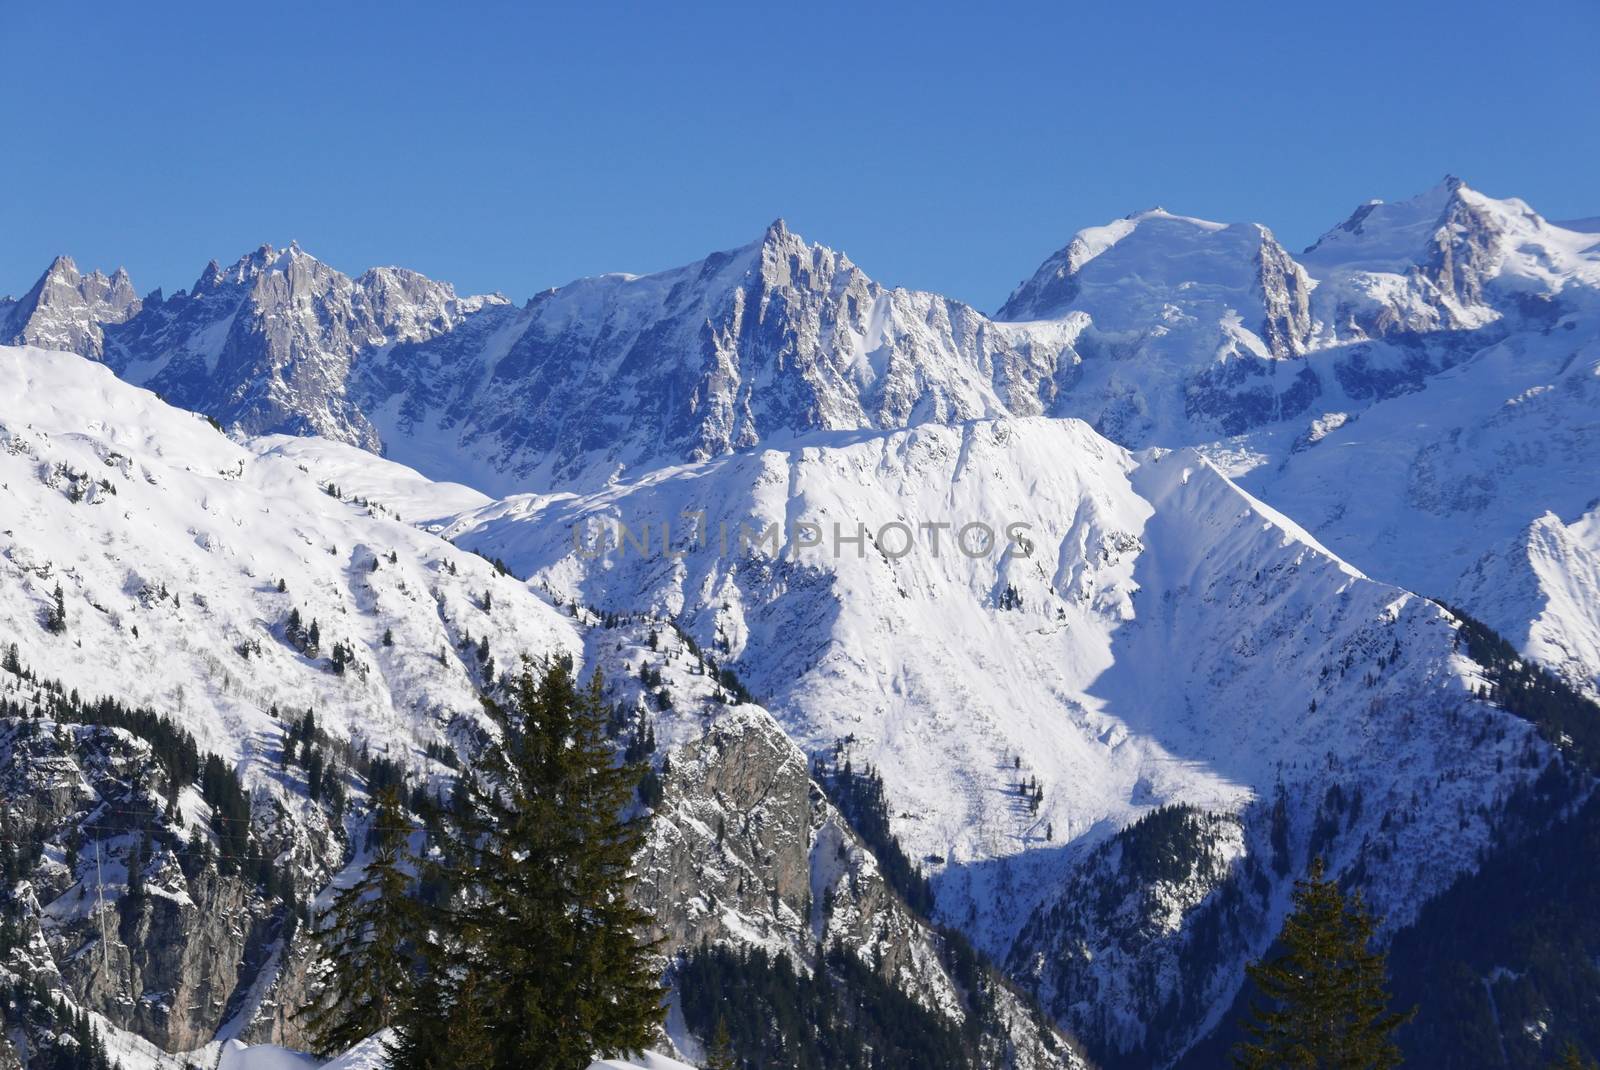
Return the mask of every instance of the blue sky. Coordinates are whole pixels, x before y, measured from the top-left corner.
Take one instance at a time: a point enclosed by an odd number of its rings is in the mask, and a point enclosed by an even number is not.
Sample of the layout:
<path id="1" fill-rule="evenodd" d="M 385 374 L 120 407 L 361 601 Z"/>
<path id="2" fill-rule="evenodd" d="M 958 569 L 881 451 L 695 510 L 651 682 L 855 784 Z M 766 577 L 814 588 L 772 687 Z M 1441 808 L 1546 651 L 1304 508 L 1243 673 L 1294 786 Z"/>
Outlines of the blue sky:
<path id="1" fill-rule="evenodd" d="M 588 273 L 657 270 L 754 239 L 772 217 L 841 250 L 883 282 L 938 290 L 990 309 L 1077 229 L 1158 204 L 1190 215 L 1265 222 L 1297 250 L 1368 197 L 1404 198 L 1453 171 L 1489 194 L 1522 196 L 1550 218 L 1600 214 L 1600 4 L 1592 3 L 1083 3 L 928 5 L 760 4 L 736 4 L 375 4 L 14 5 L 5 15 L 0 91 L 9 108 L 0 167 L 0 293 L 25 291 L 56 252 L 70 252 L 83 267 L 127 265 L 139 289 L 188 287 L 208 260 L 291 239 L 345 271 L 393 262 L 453 281 L 464 291 L 501 290 L 516 299 Z"/>

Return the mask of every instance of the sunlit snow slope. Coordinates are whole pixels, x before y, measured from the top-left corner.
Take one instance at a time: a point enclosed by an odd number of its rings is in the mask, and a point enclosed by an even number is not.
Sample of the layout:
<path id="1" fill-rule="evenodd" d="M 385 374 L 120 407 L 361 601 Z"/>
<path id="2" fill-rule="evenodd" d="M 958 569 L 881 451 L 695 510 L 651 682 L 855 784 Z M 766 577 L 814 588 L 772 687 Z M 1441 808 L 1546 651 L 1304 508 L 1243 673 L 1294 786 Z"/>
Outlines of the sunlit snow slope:
<path id="1" fill-rule="evenodd" d="M 1405 861 L 1371 866 L 1375 895 L 1398 912 L 1469 864 L 1487 828 L 1458 814 L 1527 775 L 1509 758 L 1529 744 L 1526 725 L 1472 701 L 1473 668 L 1455 653 L 1451 620 L 1433 603 L 1361 576 L 1280 515 L 1252 500 L 1194 452 L 1130 454 L 1076 422 L 1032 419 L 823 437 L 662 472 L 588 496 L 512 498 L 462 518 L 450 533 L 564 594 L 605 610 L 646 609 L 680 619 L 707 649 L 730 661 L 803 746 L 816 751 L 850 735 L 887 780 L 897 834 L 938 872 L 941 910 L 997 951 L 1076 860 L 1078 850 L 1165 802 L 1239 812 L 1286 782 L 1308 812 L 1335 779 L 1368 793 L 1368 821 L 1423 792 L 1416 820 L 1381 834 Z M 1026 553 L 969 557 L 953 546 L 956 530 L 972 522 L 1025 525 Z M 827 533 L 819 547 L 740 546 L 739 533 L 814 522 Z M 619 547 L 573 542 L 620 521 L 634 533 Z M 880 534 L 862 545 L 831 546 L 833 523 Z M 1459 718 L 1482 724 L 1499 742 L 1487 746 L 1462 735 Z M 937 556 L 922 523 L 948 524 Z M 1036 810 L 1016 789 L 1019 778 L 1043 792 Z M 705 513 L 702 544 L 687 514 Z M 671 554 L 660 543 L 663 522 L 672 525 Z M 904 535 L 894 522 L 919 532 L 909 553 Z"/>

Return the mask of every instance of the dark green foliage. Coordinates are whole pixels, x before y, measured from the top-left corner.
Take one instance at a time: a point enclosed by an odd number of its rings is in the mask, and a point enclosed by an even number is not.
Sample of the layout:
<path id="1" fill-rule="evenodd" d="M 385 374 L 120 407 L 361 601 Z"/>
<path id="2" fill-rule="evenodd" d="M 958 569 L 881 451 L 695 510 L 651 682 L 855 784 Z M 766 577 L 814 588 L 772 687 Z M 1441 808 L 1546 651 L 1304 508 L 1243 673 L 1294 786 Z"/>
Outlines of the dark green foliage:
<path id="1" fill-rule="evenodd" d="M 1247 966 L 1247 973 L 1266 1003 L 1252 1005 L 1252 1019 L 1244 1027 L 1250 1039 L 1234 1049 L 1234 1064 L 1246 1070 L 1277 1070 L 1288 1066 L 1309 1070 L 1384 1070 L 1402 1061 L 1392 1035 L 1414 1012 L 1394 1013 L 1389 1010 L 1384 953 L 1371 947 L 1376 926 L 1358 895 L 1347 898 L 1332 878 L 1325 878 L 1321 859 L 1316 859 L 1307 878 L 1295 882 L 1294 907 L 1279 938 L 1280 953 L 1272 959 Z"/>
<path id="2" fill-rule="evenodd" d="M 398 1024 L 411 976 L 411 958 L 419 929 L 417 907 L 410 893 L 411 882 L 404 868 L 408 821 L 397 791 L 392 787 L 376 793 L 371 814 L 374 851 L 360 880 L 338 892 L 311 937 L 318 957 L 326 968 L 323 1000 L 301 1012 L 320 1052 L 332 1057 L 373 1034 Z"/>
<path id="3" fill-rule="evenodd" d="M 881 776 L 869 766 L 856 770 L 848 758 L 839 761 L 840 749 L 836 748 L 833 760 L 821 756 L 814 761 L 813 777 L 878 859 L 885 879 L 913 910 L 926 917 L 932 914 L 935 904 L 931 885 L 922 871 L 904 852 L 891 830 L 887 801 Z"/>
<path id="4" fill-rule="evenodd" d="M 733 670 L 728 668 L 721 668 L 717 674 L 718 681 L 727 693 L 733 705 L 753 703 L 755 700 L 752 694 Z"/>
<path id="5" fill-rule="evenodd" d="M 1280 782 L 1277 786 L 1271 813 L 1270 840 L 1272 851 L 1272 868 L 1280 878 L 1288 876 L 1291 866 L 1289 842 L 1289 822 L 1284 785 Z"/>
<path id="6" fill-rule="evenodd" d="M 663 799 L 664 791 L 661 776 L 651 767 L 645 771 L 638 784 L 637 793 L 640 802 L 645 806 L 653 810 L 659 807 Z"/>
<path id="7" fill-rule="evenodd" d="M 44 622 L 46 630 L 55 635 L 63 634 L 67 631 L 68 617 L 64 602 L 64 593 L 59 581 L 54 588 L 51 604 L 47 609 Z"/>
<path id="8" fill-rule="evenodd" d="M 224 872 L 230 872 L 233 867 L 233 860 L 251 853 L 253 844 L 249 834 L 251 811 L 250 802 L 235 773 L 215 754 L 206 757 L 200 776 L 200 785 L 202 796 L 212 809 L 211 825 L 218 838 Z"/>
<path id="9" fill-rule="evenodd" d="M 706 1047 L 704 1070 L 738 1070 L 738 1062 L 734 1052 L 731 1035 L 725 1018 L 719 1016 Z"/>
<path id="10" fill-rule="evenodd" d="M 1182 804 L 1173 804 L 1153 810 L 1122 831 L 1118 838 L 1122 848 L 1122 875 L 1136 885 L 1148 885 L 1158 881 L 1176 882 L 1188 879 L 1195 865 L 1204 857 L 1206 842 L 1200 812 Z"/>
<path id="11" fill-rule="evenodd" d="M 1570 1042 L 1562 1048 L 1558 1064 L 1561 1070 L 1600 1070 L 1600 1064 L 1593 1059 L 1585 1058 L 1578 1046 Z"/>
<path id="12" fill-rule="evenodd" d="M 0 999 L 0 1016 L 7 1034 L 25 1036 L 28 1051 L 27 1070 L 110 1070 L 113 1066 L 102 1041 L 94 1029 L 86 1012 L 75 1009 L 38 983 L 31 985 L 17 980 Z"/>
<path id="13" fill-rule="evenodd" d="M 437 937 L 425 943 L 423 977 L 400 1027 L 391 1061 L 396 1070 L 473 1066 L 538 1070 L 584 1070 L 596 1053 L 631 1053 L 649 1046 L 662 1014 L 662 990 L 640 937 L 650 919 L 627 900 L 633 858 L 643 838 L 642 823 L 622 817 L 640 776 L 636 767 L 616 764 L 605 730 L 607 710 L 598 673 L 586 688 L 579 688 L 563 660 L 535 675 L 530 665 L 511 683 L 511 706 L 485 702 L 503 729 L 502 744 L 484 755 L 478 776 L 463 777 L 442 828 L 444 864 L 433 876 L 444 893 L 429 923 Z"/>
<path id="14" fill-rule="evenodd" d="M 707 946 L 680 958 L 675 973 L 684 1018 L 690 1030 L 702 1038 L 715 1039 L 719 1026 L 727 1031 L 734 1066 L 747 1070 L 781 1067 L 791 1070 L 970 1070 L 989 1065 L 951 1022 L 919 1005 L 874 972 L 855 955 L 836 949 L 828 954 L 822 967 L 809 976 L 795 969 L 786 955 L 771 956 L 760 948 L 740 951 Z"/>
<path id="15" fill-rule="evenodd" d="M 1454 607 L 1446 607 L 1462 621 L 1456 638 L 1468 657 L 1483 668 L 1490 682 L 1488 700 L 1537 726 L 1544 737 L 1590 769 L 1600 769 L 1600 720 L 1595 705 L 1547 670 L 1521 656 L 1512 645 L 1486 625 Z"/>
<path id="16" fill-rule="evenodd" d="M 1423 907 L 1415 923 L 1397 934 L 1389 954 L 1397 999 L 1420 1004 L 1417 1021 L 1402 1036 L 1404 1050 L 1419 1065 L 1441 1068 L 1511 1067 L 1532 1070 L 1550 1065 L 1556 1051 L 1571 1042 L 1586 1059 L 1600 1056 L 1600 796 L 1588 800 L 1573 817 L 1522 841 L 1496 850 L 1479 868 Z M 1532 1021 L 1547 1022 L 1548 1032 L 1541 1041 L 1523 1026 Z"/>

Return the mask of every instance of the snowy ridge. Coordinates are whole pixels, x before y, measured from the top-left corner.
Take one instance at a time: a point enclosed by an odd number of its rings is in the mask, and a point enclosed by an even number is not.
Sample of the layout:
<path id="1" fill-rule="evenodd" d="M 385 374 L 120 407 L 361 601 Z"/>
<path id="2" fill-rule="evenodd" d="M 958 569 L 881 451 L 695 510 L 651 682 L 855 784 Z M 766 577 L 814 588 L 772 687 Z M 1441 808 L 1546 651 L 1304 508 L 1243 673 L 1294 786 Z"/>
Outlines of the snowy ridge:
<path id="1" fill-rule="evenodd" d="M 493 653 L 508 667 L 521 655 L 582 649 L 575 630 L 546 601 L 496 573 L 490 564 L 420 531 L 386 509 L 383 476 L 393 480 L 395 502 L 417 502 L 417 477 L 395 466 L 368 465 L 368 504 L 335 499 L 308 463 L 316 452 L 269 440 L 260 454 L 228 440 L 199 417 L 176 410 L 80 358 L 25 348 L 0 348 L 0 492 L 8 520 L 0 537 L 0 620 L 28 665 L 92 694 L 107 694 L 178 715 L 206 749 L 243 762 L 248 772 L 269 767 L 282 728 L 267 711 L 316 708 L 320 722 L 341 738 L 364 740 L 376 751 L 416 756 L 424 743 L 445 741 L 456 718 L 478 719 L 479 660 L 461 647 L 467 637 L 490 639 Z M 322 625 L 322 649 L 308 657 L 285 642 L 284 624 L 293 609 Z M 40 624 L 58 582 L 69 614 L 67 634 L 52 637 Z M 349 643 L 356 667 L 341 676 L 330 670 L 333 643 Z M 446 488 L 434 500 L 449 506 L 469 499 Z M 485 589 L 500 601 L 489 613 L 480 608 Z"/>
<path id="2" fill-rule="evenodd" d="M 1333 784 L 1367 800 L 1335 862 L 1359 867 L 1369 894 L 1395 924 L 1473 862 L 1491 827 L 1480 801 L 1508 793 L 1531 775 L 1525 756 L 1544 752 L 1529 725 L 1474 700 L 1475 668 L 1456 653 L 1452 620 L 1436 605 L 1362 576 L 1190 451 L 1130 455 L 1077 422 L 1036 419 L 827 437 L 664 471 L 590 495 L 512 498 L 461 519 L 451 536 L 531 572 L 554 590 L 600 608 L 668 614 L 741 674 L 796 740 L 813 753 L 844 737 L 885 776 L 901 841 L 933 867 L 941 912 L 996 955 L 1015 954 L 1018 930 L 1066 883 L 1086 849 L 1164 803 L 1233 813 L 1258 830 L 1263 803 L 1287 784 L 1301 852 Z M 1034 553 L 1007 560 L 913 551 L 881 524 L 964 521 L 1025 522 Z M 866 522 L 874 535 L 842 552 L 740 550 L 738 535 L 800 520 Z M 636 532 L 673 524 L 672 556 L 640 553 L 634 543 L 577 549 L 572 536 L 621 521 Z M 1277 900 L 1267 901 L 1244 947 L 1269 939 Z M 1042 788 L 1036 807 L 1016 792 L 1018 778 Z M 1119 1019 L 1146 1020 L 1151 1006 L 1130 1001 Z M 706 540 L 680 518 L 704 511 Z M 1105 1030 L 1104 1008 L 1074 1025 Z"/>
<path id="3" fill-rule="evenodd" d="M 392 267 L 349 278 L 298 249 L 261 248 L 224 269 L 213 261 L 190 291 L 137 303 L 65 300 L 35 328 L 58 344 L 105 360 L 125 376 L 247 432 L 315 433 L 384 453 L 438 479 L 457 479 L 492 493 L 596 487 L 608 479 L 822 430 L 880 429 L 1010 415 L 1078 416 L 1124 445 L 1193 445 L 1330 411 L 1351 411 L 1415 386 L 1510 333 L 1541 331 L 1565 310 L 1588 303 L 1584 321 L 1592 334 L 1600 252 L 1594 234 L 1549 223 L 1520 200 L 1488 198 L 1453 177 L 1410 201 L 1366 204 L 1297 260 L 1259 223 L 1220 224 L 1155 209 L 1083 231 L 1023 283 L 994 319 L 936 294 L 884 288 L 838 251 L 806 242 L 777 220 L 757 241 L 666 272 L 593 276 L 540 294 L 519 310 L 498 297 L 457 298 L 450 286 Z M 23 301 L 9 313 L 12 334 L 25 339 L 32 307 Z"/>
<path id="4" fill-rule="evenodd" d="M 963 1011 L 932 932 L 887 890 L 871 854 L 810 783 L 807 759 L 760 706 L 724 707 L 723 686 L 668 638 L 658 655 L 643 626 L 617 631 L 577 605 L 558 610 L 538 589 L 504 577 L 492 564 L 400 519 L 403 508 L 420 524 L 452 508 L 481 507 L 483 496 L 459 486 L 430 484 L 411 471 L 336 442 L 274 438 L 233 443 L 198 416 L 173 409 L 79 357 L 18 347 L 0 353 L 0 483 L 8 517 L 28 519 L 0 532 L 0 609 L 23 666 L 88 696 L 107 694 L 166 713 L 236 769 L 254 796 L 259 829 L 313 890 L 342 865 L 345 837 L 308 795 L 298 769 L 280 760 L 286 721 L 313 706 L 322 732 L 428 776 L 445 772 L 423 748 L 442 745 L 469 756 L 483 724 L 476 696 L 500 663 L 564 652 L 607 673 L 613 701 L 633 703 L 677 773 L 665 776 L 668 808 L 653 824 L 648 872 L 672 875 L 650 877 L 662 926 L 685 948 L 702 934 L 735 944 L 783 947 L 803 966 L 819 935 L 858 954 L 932 1011 L 960 1022 Z M 52 890 L 35 908 L 53 942 L 39 962 L 70 961 L 70 984 L 92 1008 L 119 997 L 121 978 L 144 962 L 147 1000 L 102 1029 L 132 1066 L 167 1058 L 128 1029 L 183 1047 L 207 1037 L 227 1002 L 226 1050 L 211 1045 L 190 1054 L 248 1067 L 311 1065 L 289 1051 L 231 1040 L 269 1036 L 300 997 L 304 948 L 272 942 L 267 901 L 237 903 L 188 876 L 186 856 L 160 849 L 146 859 L 148 897 L 165 904 L 156 921 L 186 935 L 164 939 L 184 960 L 160 975 L 137 941 L 113 944 L 110 971 L 99 971 L 95 923 L 102 893 L 113 910 L 130 894 L 135 834 L 99 835 L 75 874 L 49 860 L 34 878 Z M 114 813 L 161 813 L 162 781 L 139 783 L 150 745 L 118 729 L 74 727 L 27 721 L 0 740 L 18 778 L 37 768 L 74 787 L 39 834 L 63 844 L 111 798 Z M 1062 1040 L 1048 1042 L 1022 1001 L 1002 989 L 996 1006 L 1018 1070 L 1076 1065 Z M 710 848 L 706 805 L 730 824 L 769 814 L 724 889 L 695 859 Z M 155 1002 L 148 986 L 202 984 L 204 955 L 220 955 L 238 974 L 194 1019 L 165 1019 L 168 1003 L 195 1001 L 186 987 Z M 176 844 L 208 822 L 210 809 L 187 788 L 159 842 Z M 768 788 L 726 810 L 736 778 L 771 775 L 789 783 L 787 811 Z M 649 657 L 676 696 L 670 710 L 656 713 L 636 674 Z M 321 624 L 321 648 L 293 646 L 284 623 L 291 609 Z M 1 671 L 4 697 L 32 702 L 33 688 Z M 789 906 L 774 913 L 767 889 L 793 878 Z M 67 627 L 59 635 L 46 627 L 60 583 Z M 225 925 L 246 947 L 216 944 L 209 924 Z M 337 640 L 352 649 L 344 673 L 336 672 L 330 650 Z M 704 800 L 704 782 L 723 783 L 730 795 Z M 692 905 L 721 898 L 729 909 L 704 913 Z M 14 786 L 12 796 L 40 798 L 44 788 Z M 755 832 L 730 831 L 728 851 Z M 808 916 L 825 891 L 833 907 Z"/>
<path id="5" fill-rule="evenodd" d="M 1543 515 L 1501 549 L 1488 551 L 1461 579 L 1453 595 L 1525 653 L 1551 668 L 1592 698 L 1600 698 L 1600 514 L 1593 510 L 1569 525 L 1550 512 Z"/>
<path id="6" fill-rule="evenodd" d="M 840 897 L 844 885 L 882 886 L 876 862 L 810 793 L 806 762 L 842 741 L 884 776 L 895 835 L 934 876 L 940 922 L 958 925 L 1109 1061 L 1174 1058 L 1229 1003 L 1244 959 L 1265 947 L 1282 916 L 1288 879 L 1321 853 L 1396 926 L 1477 859 L 1503 806 L 1552 756 L 1529 725 L 1485 703 L 1438 595 L 1482 619 L 1592 696 L 1600 689 L 1600 245 L 1591 226 L 1550 224 L 1520 200 L 1489 198 L 1453 178 L 1406 202 L 1368 204 L 1296 257 L 1259 224 L 1216 224 L 1155 209 L 1079 233 L 990 317 L 939 295 L 884 288 L 841 254 L 774 225 L 754 243 L 666 272 L 581 279 L 517 307 L 390 268 L 347 277 L 292 246 L 209 267 L 190 292 L 137 300 L 128 282 L 57 262 L 24 300 L 0 306 L 0 338 L 61 345 L 226 424 L 232 438 L 77 357 L 0 347 L 0 622 L 31 667 L 171 714 L 239 768 L 258 797 L 315 820 L 275 762 L 284 727 L 267 712 L 315 707 L 328 731 L 442 776 L 423 748 L 475 738 L 478 687 L 525 653 L 572 652 L 654 720 L 666 793 L 649 883 L 675 940 L 723 940 L 804 954 L 816 938 L 887 948 L 900 985 L 928 1007 L 952 1008 L 925 938 L 891 903 Z M 691 640 L 746 683 L 759 702 L 726 710 L 700 659 L 644 643 L 639 621 Z M 1139 836 L 1172 836 L 1188 866 L 1147 880 Z M 652 656 L 684 701 L 663 711 L 633 681 Z M 717 831 L 742 797 L 771 824 L 734 844 Z M 320 647 L 290 640 L 289 612 L 320 622 Z M 957 535 L 977 521 L 997 543 L 965 554 Z M 59 582 L 68 616 L 64 635 L 47 629 Z M 826 888 L 844 905 L 823 919 L 807 904 Z M 782 784 L 782 807 L 752 790 Z M 520 583 L 470 550 L 509 562 Z"/>

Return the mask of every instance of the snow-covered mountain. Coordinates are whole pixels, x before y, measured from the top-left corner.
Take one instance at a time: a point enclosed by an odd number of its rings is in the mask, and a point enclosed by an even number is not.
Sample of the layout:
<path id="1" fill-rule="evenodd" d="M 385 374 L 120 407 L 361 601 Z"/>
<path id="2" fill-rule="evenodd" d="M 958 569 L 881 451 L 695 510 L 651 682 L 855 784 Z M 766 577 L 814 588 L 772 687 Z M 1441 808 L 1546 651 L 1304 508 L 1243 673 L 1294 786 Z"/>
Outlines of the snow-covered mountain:
<path id="1" fill-rule="evenodd" d="M 16 637 L 21 662 L 88 694 L 111 693 L 171 715 L 236 769 L 263 809 L 329 838 L 299 865 L 304 882 L 330 879 L 347 843 L 280 756 L 288 717 L 310 705 L 329 737 L 437 779 L 482 741 L 477 691 L 523 654 L 565 652 L 616 680 L 611 698 L 650 723 L 664 789 L 641 886 L 673 947 L 712 941 L 783 951 L 814 969 L 819 943 L 859 950 L 923 1008 L 957 1022 L 975 1010 L 953 984 L 948 945 L 914 910 L 807 763 L 842 751 L 882 775 L 891 833 L 933 879 L 938 920 L 963 931 L 1108 1062 L 1170 1062 L 1226 1013 L 1245 962 L 1273 939 L 1291 879 L 1320 853 L 1398 926 L 1479 859 L 1529 785 L 1565 767 L 1540 730 L 1495 696 L 1441 599 L 1468 611 L 1590 696 L 1600 695 L 1600 243 L 1591 224 L 1558 224 L 1452 179 L 1409 201 L 1368 204 L 1297 256 L 1256 223 L 1224 225 L 1153 210 L 1079 233 L 991 316 L 937 295 L 882 287 L 844 256 L 775 224 L 753 243 L 668 272 L 583 279 L 516 306 L 387 267 L 350 278 L 297 249 L 262 248 L 169 298 L 58 261 L 24 299 L 0 305 L 2 337 L 84 355 L 0 348 L 0 627 Z M 1014 993 L 996 1006 L 1018 1066 L 1068 1065 Z M 252 1037 L 282 1039 L 297 967 L 291 954 L 250 995 Z M 90 944 L 90 928 L 68 924 L 44 940 L 58 958 Z M 158 1027 L 185 1045 L 218 1021 L 202 1016 Z M 111 750 L 60 755 L 94 783 Z M 65 808 L 44 824 L 56 835 L 89 812 Z M 725 668 L 755 697 L 729 706 Z M 147 1010 L 114 1023 L 156 1032 Z M 648 666 L 672 701 L 637 683 Z M 68 628 L 51 628 L 58 582 Z"/>
<path id="2" fill-rule="evenodd" d="M 541 293 L 519 310 L 498 296 L 459 298 L 449 286 L 394 267 L 349 278 L 298 249 L 261 248 L 224 269 L 213 261 L 190 291 L 136 301 L 124 275 L 82 279 L 61 261 L 7 315 L 7 334 L 102 358 L 125 377 L 247 433 L 313 433 L 380 451 L 435 478 L 462 480 L 492 493 L 593 487 L 616 475 L 709 457 L 818 430 L 886 429 L 1005 415 L 1079 416 L 1122 445 L 1197 445 L 1264 427 L 1306 424 L 1323 413 L 1349 413 L 1406 391 L 1507 337 L 1542 332 L 1575 310 L 1591 323 L 1600 264 L 1593 233 L 1549 223 L 1518 199 L 1494 200 L 1450 177 L 1406 202 L 1366 204 L 1297 258 L 1258 223 L 1223 225 L 1155 209 L 1081 232 L 1016 290 L 994 319 L 938 295 L 882 287 L 841 253 L 806 242 L 778 221 L 753 243 L 656 275 L 600 275 Z"/>
<path id="3" fill-rule="evenodd" d="M 565 597 L 604 609 L 668 615 L 743 678 L 805 750 L 819 754 L 842 740 L 883 774 L 900 840 L 933 871 L 940 915 L 1037 983 L 1051 1008 L 1102 1053 L 1175 1055 L 1204 1020 L 1172 1022 L 1164 1037 L 1146 1033 L 1159 1005 L 1183 993 L 1200 1012 L 1231 997 L 1242 959 L 1273 938 L 1287 877 L 1320 852 L 1341 872 L 1359 872 L 1370 897 L 1395 925 L 1473 864 L 1496 819 L 1482 801 L 1508 796 L 1545 766 L 1549 754 L 1529 724 L 1476 698 L 1480 671 L 1457 651 L 1453 620 L 1438 606 L 1351 569 L 1286 517 L 1250 498 L 1194 451 L 1127 453 L 1080 422 L 1030 418 L 875 433 L 830 434 L 655 473 L 589 495 L 517 496 L 465 515 L 447 531 L 454 540 L 509 563 Z M 1212 905 L 1224 880 L 1195 871 L 1155 917 L 1111 916 L 1070 927 L 1043 922 L 1114 833 L 1174 804 L 1218 816 L 1204 840 L 1220 873 L 1251 889 L 1197 994 L 1179 989 L 1188 915 Z M 1330 796 L 1362 800 L 1327 828 Z M 1271 809 L 1283 797 L 1279 847 L 1271 848 Z M 1068 977 L 1056 970 L 1091 948 Z M 1125 931 L 1160 926 L 1135 943 Z"/>
<path id="4" fill-rule="evenodd" d="M 519 310 L 497 297 L 458 298 L 450 287 L 400 269 L 378 268 L 351 279 L 292 246 L 281 252 L 266 245 L 225 269 L 211 263 L 191 290 L 164 298 L 159 292 L 112 315 L 88 299 L 45 317 L 24 300 L 10 314 L 13 334 L 104 359 L 119 375 L 246 433 L 315 434 L 382 452 L 437 478 L 456 478 L 493 491 L 602 482 L 615 472 L 719 455 L 772 438 L 815 430 L 887 427 L 1040 410 L 1070 332 L 1019 333 L 998 329 L 971 307 L 930 294 L 882 288 L 842 255 L 804 241 L 777 221 L 755 242 L 676 270 L 646 276 L 606 275 L 542 293 Z"/>
<path id="5" fill-rule="evenodd" d="M 363 794 L 367 762 L 393 761 L 414 784 L 440 783 L 494 733 L 478 694 L 523 657 L 570 656 L 611 680 L 609 699 L 655 752 L 663 788 L 640 871 L 665 963 L 703 940 L 787 951 L 800 969 L 817 969 L 823 953 L 856 954 L 939 1021 L 979 1018 L 1013 1070 L 1063 1070 L 1080 1064 L 1070 1047 L 1010 989 L 963 990 L 946 940 L 896 898 L 871 851 L 810 780 L 809 758 L 757 704 L 729 705 L 722 683 L 665 619 L 635 616 L 624 626 L 510 577 L 501 566 L 439 537 L 450 515 L 484 508 L 489 499 L 461 485 L 439 484 L 343 443 L 273 436 L 234 443 L 203 417 L 174 408 L 76 355 L 0 346 L 0 701 L 23 715 L 0 718 L 0 774 L 10 834 L 41 847 L 12 891 L 29 939 L 0 945 L 0 978 L 45 979 L 100 1016 L 101 1030 L 139 1066 L 149 1045 L 211 1059 L 218 1040 L 301 1040 L 292 1012 L 306 1001 L 306 954 L 283 897 L 312 899 L 361 868 L 363 826 L 342 799 Z M 186 783 L 164 755 L 165 732 L 104 722 L 100 696 L 163 717 L 238 780 L 247 817 L 219 816 L 220 797 Z M 246 878 L 269 858 L 282 885 L 259 887 Z M 696 1038 L 681 1029 L 662 1039 L 695 1051 Z M 259 856 L 244 857 L 242 821 Z M 314 714 L 314 736 L 297 727 Z"/>

